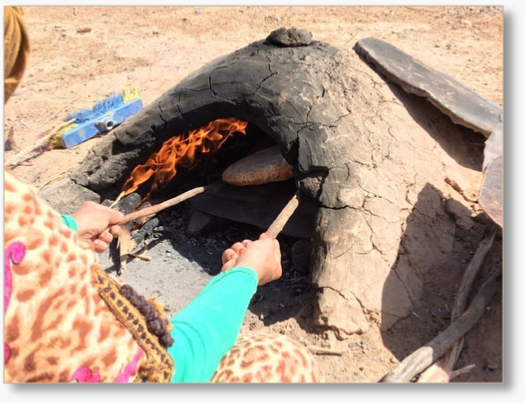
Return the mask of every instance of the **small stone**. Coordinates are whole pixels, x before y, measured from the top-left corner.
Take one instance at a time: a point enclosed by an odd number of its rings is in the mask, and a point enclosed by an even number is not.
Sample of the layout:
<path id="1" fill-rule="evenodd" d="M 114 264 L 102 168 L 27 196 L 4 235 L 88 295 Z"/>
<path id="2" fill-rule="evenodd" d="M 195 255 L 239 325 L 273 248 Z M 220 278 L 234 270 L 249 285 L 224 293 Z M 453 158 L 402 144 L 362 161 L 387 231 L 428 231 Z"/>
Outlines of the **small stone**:
<path id="1" fill-rule="evenodd" d="M 492 371 L 498 369 L 499 367 L 499 365 L 493 361 L 489 359 L 486 359 L 484 365 L 485 368 Z"/>
<path id="2" fill-rule="evenodd" d="M 269 42 L 278 46 L 287 47 L 293 47 L 306 46 L 310 45 L 312 41 L 312 37 L 311 33 L 305 30 L 293 27 L 288 30 L 283 27 L 276 30 L 272 31 L 266 39 Z"/>
<path id="3" fill-rule="evenodd" d="M 275 22 L 280 23 L 282 19 L 280 16 L 273 14 L 271 14 L 266 17 L 269 20 L 271 20 Z"/>

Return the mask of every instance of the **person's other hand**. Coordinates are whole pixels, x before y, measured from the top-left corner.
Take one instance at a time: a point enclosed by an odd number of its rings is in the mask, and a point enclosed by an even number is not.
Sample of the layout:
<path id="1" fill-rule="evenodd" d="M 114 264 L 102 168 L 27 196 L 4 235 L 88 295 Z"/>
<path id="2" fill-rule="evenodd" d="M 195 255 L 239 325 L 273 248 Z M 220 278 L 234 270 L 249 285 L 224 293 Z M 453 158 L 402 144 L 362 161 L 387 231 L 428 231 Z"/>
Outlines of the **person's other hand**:
<path id="1" fill-rule="evenodd" d="M 235 243 L 232 247 L 227 249 L 223 252 L 221 273 L 237 266 L 244 266 L 252 269 L 257 273 L 259 280 L 258 285 L 263 285 L 267 283 L 280 278 L 282 274 L 281 257 L 279 242 L 271 238 L 267 233 L 263 233 L 256 241 L 247 240 Z"/>
<path id="2" fill-rule="evenodd" d="M 78 234 L 81 242 L 89 242 L 97 253 L 101 253 L 108 249 L 109 245 L 115 237 L 119 236 L 121 230 L 119 226 L 115 225 L 124 215 L 116 210 L 91 201 L 86 201 L 71 215 L 75 220 L 78 227 Z"/>

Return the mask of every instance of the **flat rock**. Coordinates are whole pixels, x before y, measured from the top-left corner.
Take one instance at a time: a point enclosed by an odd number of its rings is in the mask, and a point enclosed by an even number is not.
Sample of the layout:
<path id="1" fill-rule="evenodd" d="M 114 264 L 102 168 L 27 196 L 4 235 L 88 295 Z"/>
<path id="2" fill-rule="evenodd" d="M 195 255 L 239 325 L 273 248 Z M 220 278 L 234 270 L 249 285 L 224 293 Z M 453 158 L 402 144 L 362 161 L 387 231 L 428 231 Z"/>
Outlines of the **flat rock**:
<path id="1" fill-rule="evenodd" d="M 405 91 L 425 98 L 450 118 L 454 123 L 462 125 L 480 133 L 490 139 L 485 143 L 483 169 L 484 171 L 495 159 L 503 157 L 502 107 L 472 90 L 445 73 L 434 70 L 390 44 L 375 38 L 369 37 L 357 41 L 354 50 L 368 62 L 374 65 L 377 71 L 383 75 L 390 81 L 397 84 Z M 503 226 L 502 215 L 503 195 L 502 190 L 503 174 L 502 160 L 494 165 L 487 174 L 487 178 L 481 190 L 480 204 L 487 213 L 498 225 Z"/>
<path id="2" fill-rule="evenodd" d="M 366 61 L 374 64 L 376 69 L 389 80 L 399 85 L 406 91 L 426 98 L 435 106 L 452 119 L 455 123 L 460 124 L 479 132 L 487 137 L 502 125 L 502 118 L 503 110 L 499 105 L 481 96 L 471 89 L 465 86 L 450 76 L 429 67 L 390 44 L 375 38 L 369 37 L 360 40 L 356 43 L 355 49 L 358 54 L 364 57 Z"/>

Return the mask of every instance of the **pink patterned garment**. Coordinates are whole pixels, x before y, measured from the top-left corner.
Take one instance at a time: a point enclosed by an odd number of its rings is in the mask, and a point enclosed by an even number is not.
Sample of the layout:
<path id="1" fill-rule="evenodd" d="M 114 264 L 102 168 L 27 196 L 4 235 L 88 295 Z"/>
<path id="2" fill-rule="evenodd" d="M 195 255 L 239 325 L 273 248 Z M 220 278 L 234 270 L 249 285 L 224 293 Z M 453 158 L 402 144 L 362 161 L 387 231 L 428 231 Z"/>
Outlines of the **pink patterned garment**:
<path id="1" fill-rule="evenodd" d="M 136 353 L 141 349 L 128 330 L 111 311 L 99 294 L 95 272 L 96 256 L 90 244 L 80 241 L 76 232 L 63 224 L 60 214 L 39 197 L 34 187 L 18 180 L 6 168 L 4 178 L 4 360 L 3 382 L 8 383 L 38 383 L 95 382 L 105 383 L 133 381 L 146 355 Z"/>
<path id="2" fill-rule="evenodd" d="M 82 383 L 95 383 L 100 382 L 100 377 L 98 369 L 95 369 L 95 373 L 90 368 L 84 367 L 79 369 L 72 375 L 71 380 L 76 381 Z M 142 350 L 138 350 L 138 351 L 132 362 L 123 370 L 113 382 L 116 383 L 125 383 L 129 382 L 132 375 L 136 373 L 138 365 L 139 360 L 142 355 Z"/>
<path id="3" fill-rule="evenodd" d="M 25 256 L 26 250 L 23 244 L 19 242 L 14 242 L 5 249 L 4 258 L 4 315 L 7 310 L 10 301 L 12 288 L 12 278 L 11 274 L 10 261 L 11 261 L 15 264 L 20 264 Z M 7 343 L 4 342 L 4 365 L 9 360 L 10 354 L 10 349 Z"/>

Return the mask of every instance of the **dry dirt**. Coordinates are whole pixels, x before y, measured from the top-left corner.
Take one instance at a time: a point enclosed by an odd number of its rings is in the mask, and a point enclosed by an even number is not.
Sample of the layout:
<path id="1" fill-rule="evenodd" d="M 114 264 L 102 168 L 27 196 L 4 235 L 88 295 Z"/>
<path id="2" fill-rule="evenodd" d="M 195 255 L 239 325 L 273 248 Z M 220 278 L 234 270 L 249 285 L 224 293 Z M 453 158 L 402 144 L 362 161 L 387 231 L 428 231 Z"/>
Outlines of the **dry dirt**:
<path id="1" fill-rule="evenodd" d="M 503 7 L 350 7 L 27 7 L 26 16 L 32 44 L 32 54 L 24 80 L 5 108 L 4 133 L 13 128 L 16 150 L 5 152 L 5 159 L 34 144 L 44 131 L 57 125 L 70 112 L 87 107 L 112 92 L 130 86 L 138 88 L 146 105 L 207 62 L 265 37 L 276 28 L 293 26 L 309 30 L 314 38 L 350 50 L 359 38 L 373 36 L 391 43 L 433 68 L 449 74 L 487 98 L 503 105 Z M 308 312 L 295 312 L 295 317 L 269 325 L 256 313 L 247 314 L 245 327 L 251 329 L 265 327 L 288 334 L 306 343 L 341 351 L 342 355 L 319 355 L 329 382 L 375 382 L 407 355 L 428 341 L 447 325 L 446 316 L 432 309 L 430 296 L 447 286 L 446 279 L 437 277 L 425 289 L 428 299 L 415 308 L 414 315 L 402 321 L 391 331 L 382 334 L 375 324 L 365 335 L 355 335 L 343 342 L 328 336 L 310 334 L 300 318 Z M 457 380 L 472 382 L 502 382 L 502 313 L 501 294 L 497 293 L 483 319 L 469 332 L 465 350 L 458 365 L 477 364 L 473 372 Z M 92 139 L 72 149 L 42 151 L 14 169 L 14 173 L 22 179 L 41 186 L 74 168 L 100 139 Z M 489 257 L 487 265 L 501 258 L 501 250 L 497 250 Z"/>

